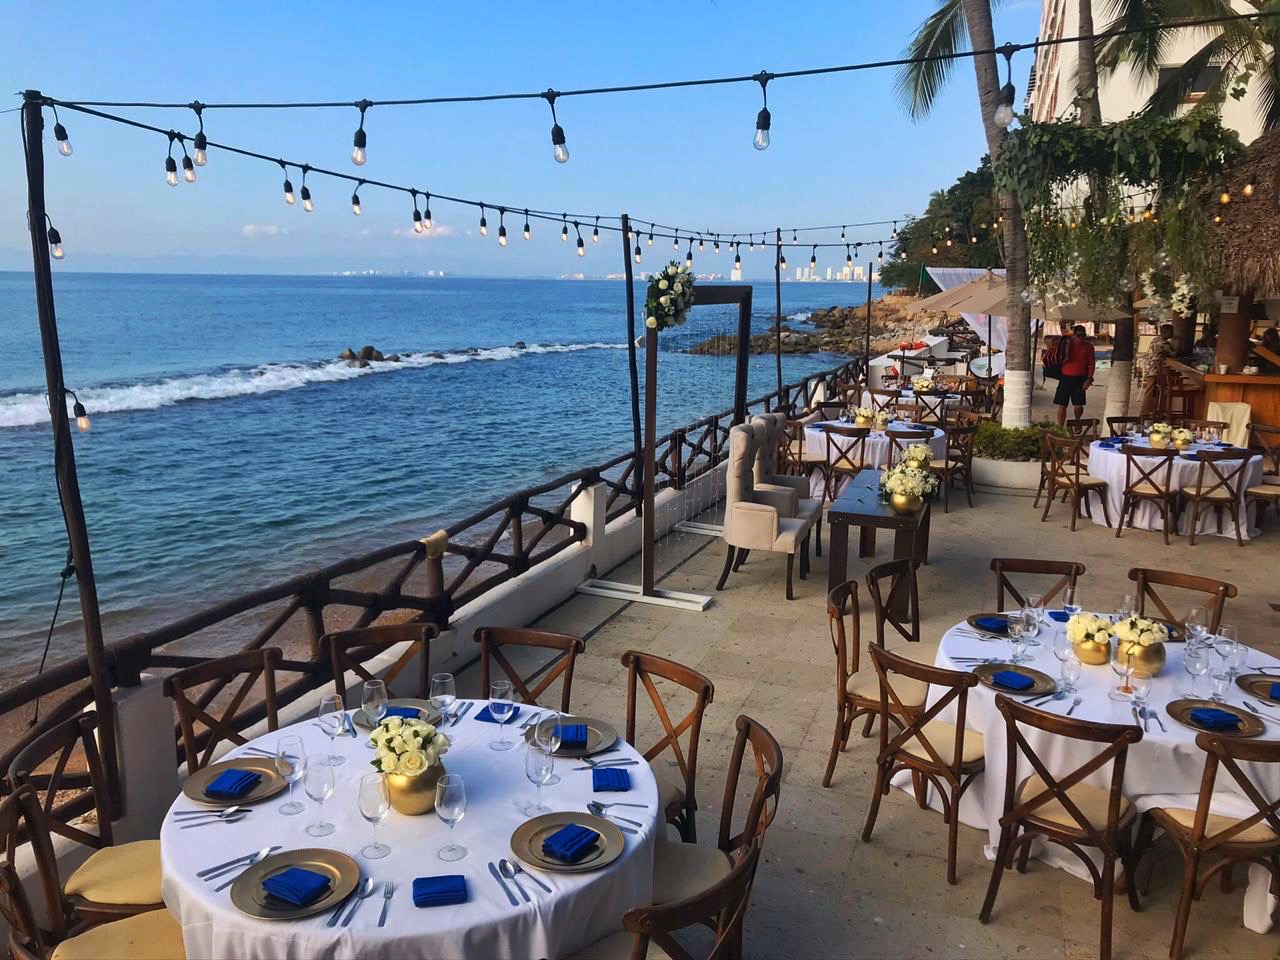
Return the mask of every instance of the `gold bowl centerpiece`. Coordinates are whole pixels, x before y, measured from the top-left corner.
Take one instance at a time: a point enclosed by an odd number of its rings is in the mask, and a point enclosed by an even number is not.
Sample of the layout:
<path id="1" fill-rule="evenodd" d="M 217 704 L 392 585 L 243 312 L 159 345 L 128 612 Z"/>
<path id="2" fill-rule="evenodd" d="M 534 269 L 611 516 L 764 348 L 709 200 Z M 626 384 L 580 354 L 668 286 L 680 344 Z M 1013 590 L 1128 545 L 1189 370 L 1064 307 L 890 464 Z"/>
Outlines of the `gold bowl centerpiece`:
<path id="1" fill-rule="evenodd" d="M 875 411 L 868 407 L 857 407 L 852 411 L 854 427 L 869 428 L 876 425 L 877 419 L 877 415 Z"/>
<path id="2" fill-rule="evenodd" d="M 1180 450 L 1186 450 L 1190 448 L 1194 442 L 1195 436 L 1191 430 L 1184 428 L 1175 428 L 1172 433 L 1172 440 L 1175 447 Z"/>
<path id="3" fill-rule="evenodd" d="M 917 376 L 912 378 L 911 383 L 914 392 L 928 392 L 934 390 L 936 385 L 932 377 Z"/>
<path id="4" fill-rule="evenodd" d="M 912 443 L 904 450 L 900 462 L 912 468 L 923 471 L 927 469 L 932 458 L 932 449 L 925 443 Z"/>
<path id="5" fill-rule="evenodd" d="M 1161 622 L 1135 615 L 1120 620 L 1110 627 L 1115 641 L 1115 656 L 1118 662 L 1127 663 L 1135 673 L 1154 677 L 1160 673 L 1166 664 L 1167 656 L 1164 644 L 1169 636 L 1168 628 Z"/>
<path id="6" fill-rule="evenodd" d="M 377 751 L 371 765 L 386 776 L 391 807 L 401 814 L 418 815 L 430 812 L 434 807 L 436 784 L 445 771 L 440 758 L 449 748 L 449 740 L 431 724 L 419 719 L 390 717 L 383 720 L 371 733 L 370 744 Z"/>
<path id="7" fill-rule="evenodd" d="M 937 476 L 903 462 L 884 471 L 881 477 L 880 486 L 882 493 L 896 512 L 906 514 L 919 510 L 922 506 L 925 497 L 931 495 L 936 491 L 938 484 Z"/>
<path id="8" fill-rule="evenodd" d="M 1160 422 L 1151 425 L 1148 430 L 1148 441 L 1153 448 L 1163 448 L 1167 447 L 1172 438 L 1173 428 L 1167 423 Z"/>
<path id="9" fill-rule="evenodd" d="M 1110 644 L 1112 625 L 1108 620 L 1095 614 L 1082 612 L 1071 617 L 1066 624 L 1066 633 L 1072 644 L 1076 656 L 1083 664 L 1094 665 L 1105 665 L 1110 660 Z"/>

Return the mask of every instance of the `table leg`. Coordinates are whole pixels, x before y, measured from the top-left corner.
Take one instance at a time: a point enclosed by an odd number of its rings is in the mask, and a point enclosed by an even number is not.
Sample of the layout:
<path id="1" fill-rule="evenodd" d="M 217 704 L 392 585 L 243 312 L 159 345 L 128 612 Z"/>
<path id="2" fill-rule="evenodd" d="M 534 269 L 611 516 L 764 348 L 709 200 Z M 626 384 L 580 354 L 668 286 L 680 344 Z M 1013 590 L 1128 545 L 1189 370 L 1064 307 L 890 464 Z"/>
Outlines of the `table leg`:
<path id="1" fill-rule="evenodd" d="M 847 579 L 848 575 L 847 565 L 849 528 L 847 524 L 838 523 L 829 524 L 828 549 L 828 592 Z"/>
<path id="2" fill-rule="evenodd" d="M 860 527 L 859 544 L 859 558 L 874 557 L 876 549 L 877 528 L 869 525 Z"/>
<path id="3" fill-rule="evenodd" d="M 926 501 L 922 518 L 916 534 L 915 555 L 921 560 L 922 564 L 928 565 L 929 543 L 932 504 Z"/>

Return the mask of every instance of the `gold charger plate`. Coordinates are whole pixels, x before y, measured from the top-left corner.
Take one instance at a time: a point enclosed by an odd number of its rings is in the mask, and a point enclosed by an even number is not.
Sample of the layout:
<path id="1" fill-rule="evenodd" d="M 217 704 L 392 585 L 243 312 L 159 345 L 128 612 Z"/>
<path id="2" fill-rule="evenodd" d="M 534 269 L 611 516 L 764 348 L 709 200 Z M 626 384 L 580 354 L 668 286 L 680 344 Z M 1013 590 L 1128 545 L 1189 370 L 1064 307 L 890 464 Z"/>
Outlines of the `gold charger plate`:
<path id="1" fill-rule="evenodd" d="M 1242 709 L 1229 704 L 1202 699 L 1183 698 L 1168 702 L 1165 709 L 1169 716 L 1177 722 L 1193 730 L 1225 736 L 1245 738 L 1258 736 L 1265 731 L 1265 725 L 1260 718 Z M 1240 726 L 1234 730 L 1209 730 L 1197 724 L 1190 719 L 1190 711 L 1199 707 L 1217 708 L 1232 714 L 1241 720 Z"/>
<path id="2" fill-rule="evenodd" d="M 564 716 L 559 720 L 562 725 L 585 723 L 589 729 L 586 748 L 568 748 L 562 747 L 555 752 L 555 757 L 570 758 L 578 758 L 587 757 L 610 748 L 616 743 L 618 736 L 614 727 L 609 723 L 592 718 L 569 716 Z M 523 735 L 526 743 L 531 743 L 536 732 L 535 725 L 525 729 Z"/>
<path id="3" fill-rule="evenodd" d="M 966 618 L 966 623 L 975 630 L 984 633 L 992 634 L 1002 637 L 1007 636 L 1007 629 L 994 631 L 985 628 L 978 625 L 976 621 L 989 617 L 997 617 L 1005 619 L 1007 623 L 1008 614 L 993 612 L 991 613 L 979 613 Z"/>
<path id="4" fill-rule="evenodd" d="M 617 826 L 605 819 L 588 814 L 568 811 L 558 811 L 539 816 L 525 822 L 513 832 L 510 843 L 513 854 L 526 865 L 551 872 L 580 873 L 589 872 L 602 868 L 617 859 L 625 848 L 624 836 Z M 601 837 L 594 852 L 575 864 L 571 864 L 546 856 L 541 849 L 545 839 L 568 824 L 576 824 L 596 831 Z"/>
<path id="5" fill-rule="evenodd" d="M 1031 697 L 1048 693 L 1056 689 L 1056 683 L 1050 676 L 1036 669 L 1007 663 L 978 664 L 972 671 L 984 685 L 1000 693 L 1013 696 Z M 1025 690 L 1013 690 L 996 683 L 992 678 L 994 674 L 1003 671 L 1011 671 L 1032 679 L 1033 686 Z"/>
<path id="6" fill-rule="evenodd" d="M 230 893 L 232 904 L 245 915 L 259 919 L 272 920 L 288 920 L 308 917 L 334 908 L 354 891 L 360 879 L 360 867 L 351 857 L 338 851 L 318 848 L 308 848 L 277 853 L 252 866 L 241 874 L 231 886 Z M 289 907 L 269 897 L 262 887 L 262 881 L 291 867 L 298 867 L 328 876 L 330 880 L 330 888 L 327 894 L 306 907 Z"/>
<path id="7" fill-rule="evenodd" d="M 237 759 L 210 764 L 188 777 L 181 788 L 184 796 L 196 803 L 212 807 L 226 807 L 257 803 L 284 791 L 288 784 L 275 768 L 275 762 L 272 758 L 243 756 Z M 242 797 L 224 800 L 207 797 L 204 793 L 206 786 L 222 772 L 234 769 L 262 773 L 262 778 L 254 788 Z"/>
<path id="8" fill-rule="evenodd" d="M 438 724 L 441 716 L 440 712 L 430 701 L 412 698 L 399 698 L 388 700 L 388 707 L 408 707 L 420 709 L 420 718 L 433 725 Z M 371 731 L 374 726 L 362 707 L 357 709 L 352 713 L 353 722 L 358 728 Z"/>
<path id="9" fill-rule="evenodd" d="M 1246 692 L 1268 703 L 1280 705 L 1280 699 L 1270 696 L 1271 684 L 1280 683 L 1280 676 L 1274 676 L 1258 673 L 1240 675 L 1236 680 L 1237 685 Z"/>

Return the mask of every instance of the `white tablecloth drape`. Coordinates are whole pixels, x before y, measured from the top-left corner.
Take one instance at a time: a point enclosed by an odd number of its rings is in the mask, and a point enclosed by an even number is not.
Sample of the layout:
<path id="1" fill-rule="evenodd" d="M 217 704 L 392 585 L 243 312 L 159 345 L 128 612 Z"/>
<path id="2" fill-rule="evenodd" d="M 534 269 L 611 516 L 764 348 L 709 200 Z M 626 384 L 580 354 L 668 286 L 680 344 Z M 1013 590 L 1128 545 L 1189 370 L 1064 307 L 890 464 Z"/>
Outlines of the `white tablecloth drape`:
<path id="1" fill-rule="evenodd" d="M 1119 521 L 1126 479 L 1126 458 L 1119 448 L 1110 449 L 1095 441 L 1089 448 L 1088 471 L 1090 475 L 1107 481 L 1106 496 L 1113 528 Z M 1171 484 L 1176 489 L 1197 483 L 1201 463 L 1178 455 L 1173 462 Z M 1149 530 L 1163 530 L 1159 508 L 1151 501 L 1140 501 L 1135 512 L 1134 528 Z M 1256 505 L 1244 506 L 1243 495 L 1236 508 L 1242 522 L 1241 534 L 1245 540 L 1258 536 L 1260 532 L 1255 525 Z M 1241 489 L 1262 483 L 1263 464 L 1261 457 L 1254 456 L 1249 463 Z M 1218 534 L 1216 511 L 1206 508 L 1201 514 L 1197 534 Z M 1171 527 L 1184 536 L 1190 533 L 1191 512 L 1183 510 Z M 1235 537 L 1235 527 L 1229 512 L 1224 509 L 1221 536 Z M 1090 496 L 1094 523 L 1106 525 L 1103 512 L 1095 498 Z M 1157 463 L 1154 458 L 1142 458 L 1141 462 L 1148 470 Z M 1207 467 L 1205 484 L 1212 487 L 1215 477 Z M 1162 477 L 1163 466 L 1155 476 Z M 1190 452 L 1203 448 L 1197 444 Z M 1212 445 L 1203 449 L 1217 450 Z"/>
<path id="2" fill-rule="evenodd" d="M 1141 742 L 1130 746 L 1123 785 L 1124 796 L 1142 811 L 1155 807 L 1196 808 L 1205 755 L 1194 743 L 1197 732 L 1174 721 L 1164 710 L 1167 703 L 1184 695 L 1192 678 L 1182 669 L 1183 643 L 1167 644 L 1167 666 L 1154 680 L 1148 703 L 1158 712 L 1167 730 L 1162 730 L 1153 718 Z M 962 823 L 988 831 L 987 857 L 993 859 L 999 838 L 1005 780 L 1007 744 L 1004 719 L 995 706 L 995 692 L 981 684 L 969 692 L 966 726 L 984 735 L 986 768 L 967 792 L 959 810 Z M 1108 693 L 1118 681 L 1109 665 L 1085 666 L 1077 689 L 1082 700 L 1073 717 L 1105 723 L 1132 723 L 1130 703 L 1110 700 Z M 1022 727 L 1025 737 L 1052 774 L 1065 775 L 1101 751 L 1096 745 Z M 954 661 L 953 657 L 1008 657 L 1008 645 L 1002 641 L 982 641 L 951 629 L 943 636 L 935 664 L 955 671 L 972 668 Z M 1251 868 L 1243 918 L 1247 928 L 1263 934 L 1270 929 L 1277 900 L 1269 895 L 1269 875 L 1260 868 Z M 1257 810 L 1228 775 L 1218 776 L 1212 812 L 1244 817 Z M 1053 635 L 1065 627 L 1056 623 L 1042 627 L 1030 666 L 1057 678 L 1060 666 L 1052 652 Z M 1034 855 L 1081 877 L 1088 877 L 1084 867 L 1073 855 L 1058 847 L 1040 843 Z M 1242 764 L 1264 796 L 1276 796 L 1280 789 L 1280 771 L 1262 765 Z M 1109 763 L 1086 781 L 1103 788 L 1110 786 L 1111 767 Z M 1041 709 L 1065 715 L 1074 698 L 1068 698 L 1042 705 Z M 1280 665 L 1280 661 L 1255 651 L 1248 665 Z M 1233 686 L 1225 700 L 1237 706 L 1242 705 L 1242 692 Z M 1019 777 L 1035 772 L 1020 755 Z M 1264 736 L 1280 737 L 1280 724 L 1269 724 Z M 1200 695 L 1207 696 L 1209 677 L 1200 678 Z M 954 706 L 944 713 L 944 719 L 954 719 Z M 935 687 L 929 698 L 930 704 L 941 695 Z"/>
<path id="3" fill-rule="evenodd" d="M 873 430 L 868 434 L 864 448 L 867 467 L 878 469 L 888 464 L 891 447 L 889 438 L 885 432 Z M 835 453 L 828 455 L 827 434 L 821 427 L 827 423 L 839 426 L 852 426 L 852 423 L 841 423 L 837 421 L 826 421 L 806 424 L 804 432 L 805 451 L 815 453 L 835 463 Z M 917 425 L 909 427 L 899 422 L 888 425 L 889 431 L 919 431 L 925 429 L 933 429 L 933 436 L 928 442 L 936 460 L 946 456 L 946 442 L 944 430 L 936 428 L 929 428 Z M 824 493 L 822 476 L 817 470 L 811 474 L 811 497 L 821 499 Z M 840 450 L 848 450 L 853 442 L 851 438 L 831 434 L 832 444 Z"/>
<path id="4" fill-rule="evenodd" d="M 656 782 L 646 762 L 628 768 L 634 785 L 629 792 L 597 795 L 601 799 L 645 804 L 649 809 L 626 808 L 625 817 L 646 824 L 637 835 L 624 834 L 627 849 L 621 858 L 602 870 L 581 874 L 536 872 L 553 893 L 547 894 L 522 876 L 533 903 L 512 907 L 486 866 L 511 855 L 510 834 L 528 818 L 524 810 L 534 800 L 534 786 L 524 777 L 525 744 L 501 753 L 487 746 L 497 735 L 497 726 L 465 718 L 448 732 L 455 742 L 443 760 L 448 771 L 463 776 L 468 796 L 467 816 L 451 831 L 469 854 L 452 864 L 439 860 L 437 850 L 449 841 L 449 829 L 434 813 L 408 817 L 392 811 L 378 829 L 378 838 L 393 848 L 383 860 L 363 860 L 359 851 L 371 841 L 371 827 L 358 813 L 356 795 L 359 776 L 371 770 L 364 740 L 338 739 L 339 749 L 349 760 L 336 769 L 337 789 L 324 806 L 324 818 L 338 826 L 331 836 L 313 839 L 303 831 L 316 817 L 316 807 L 297 784 L 294 794 L 308 806 L 302 814 L 287 817 L 277 813 L 283 795 L 257 805 L 244 821 L 183 831 L 168 816 L 161 830 L 164 902 L 183 927 L 187 958 L 426 958 L 502 958 L 557 957 L 574 951 L 619 928 L 624 911 L 652 901 L 653 848 L 660 820 Z M 297 921 L 263 921 L 244 916 L 230 903 L 230 889 L 218 892 L 195 876 L 200 869 L 275 843 L 287 849 L 325 847 L 354 856 L 366 877 L 398 884 L 385 927 L 378 927 L 382 890 L 364 904 L 349 927 L 326 927 L 327 913 Z M 414 877 L 462 873 L 468 882 L 469 902 L 455 906 L 415 908 L 410 893 Z M 585 812 L 585 803 L 593 798 L 591 773 L 571 770 L 579 761 L 557 760 L 561 783 L 543 788 L 544 800 L 551 809 Z M 328 738 L 315 722 L 305 722 L 259 738 L 255 744 L 273 749 L 280 735 L 300 734 L 308 752 L 328 753 Z M 616 758 L 640 756 L 620 740 Z M 173 809 L 191 810 L 197 805 L 180 796 Z M 520 738 L 520 729 L 508 725 L 508 737 Z"/>

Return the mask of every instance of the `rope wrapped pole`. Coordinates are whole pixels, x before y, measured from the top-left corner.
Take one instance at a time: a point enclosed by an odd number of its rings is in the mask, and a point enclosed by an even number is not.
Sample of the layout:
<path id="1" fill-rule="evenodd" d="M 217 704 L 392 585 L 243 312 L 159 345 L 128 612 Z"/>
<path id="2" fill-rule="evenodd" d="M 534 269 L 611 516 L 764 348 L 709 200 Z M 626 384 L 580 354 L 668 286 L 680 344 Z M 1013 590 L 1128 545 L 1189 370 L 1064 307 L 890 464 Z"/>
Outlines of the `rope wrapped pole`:
<path id="1" fill-rule="evenodd" d="M 781 300 L 781 229 L 777 227 L 776 232 L 775 257 L 775 343 L 776 377 L 777 390 L 781 395 L 783 388 L 782 353 L 781 344 L 782 309 Z"/>

